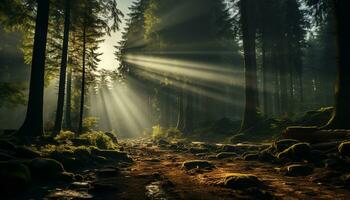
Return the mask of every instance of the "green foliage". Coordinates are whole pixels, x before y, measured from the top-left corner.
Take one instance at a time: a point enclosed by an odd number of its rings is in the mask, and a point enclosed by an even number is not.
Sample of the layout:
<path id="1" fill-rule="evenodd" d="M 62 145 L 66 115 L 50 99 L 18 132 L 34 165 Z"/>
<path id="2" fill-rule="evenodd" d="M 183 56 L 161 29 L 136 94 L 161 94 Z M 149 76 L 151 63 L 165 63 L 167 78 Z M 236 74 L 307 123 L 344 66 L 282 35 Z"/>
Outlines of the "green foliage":
<path id="1" fill-rule="evenodd" d="M 98 118 L 94 117 L 87 117 L 83 119 L 83 126 L 86 130 L 91 131 L 97 128 L 98 122 Z"/>
<path id="2" fill-rule="evenodd" d="M 156 125 L 152 127 L 152 135 L 151 133 L 152 138 L 156 140 L 161 139 L 166 139 L 164 138 L 171 139 L 180 139 L 183 135 L 180 130 L 179 130 L 175 127 L 171 127 L 167 129 L 158 125 Z"/>
<path id="3" fill-rule="evenodd" d="M 72 139 L 76 136 L 74 132 L 68 131 L 62 131 L 55 137 L 55 141 L 56 140 L 60 142 L 68 141 Z"/>
<path id="4" fill-rule="evenodd" d="M 83 134 L 79 136 L 79 138 L 84 139 L 88 139 L 92 145 L 102 149 L 112 149 L 116 148 L 116 144 L 113 143 L 112 139 L 103 132 L 99 131 L 95 131 L 91 132 L 88 132 Z"/>

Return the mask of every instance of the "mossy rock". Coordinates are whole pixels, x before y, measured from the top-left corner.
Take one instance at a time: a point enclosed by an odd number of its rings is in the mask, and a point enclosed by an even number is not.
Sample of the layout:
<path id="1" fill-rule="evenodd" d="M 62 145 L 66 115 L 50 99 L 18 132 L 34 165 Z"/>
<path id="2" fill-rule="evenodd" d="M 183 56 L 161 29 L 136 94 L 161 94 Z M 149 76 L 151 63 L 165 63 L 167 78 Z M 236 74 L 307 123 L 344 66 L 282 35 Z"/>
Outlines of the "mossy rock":
<path id="1" fill-rule="evenodd" d="M 128 156 L 126 152 L 122 152 L 115 150 L 101 150 L 96 148 L 92 148 L 91 151 L 92 155 L 95 156 L 99 156 L 111 159 L 112 160 L 119 162 L 132 162 L 132 159 Z"/>
<path id="2" fill-rule="evenodd" d="M 341 156 L 346 157 L 350 157 L 350 141 L 345 141 L 347 142 L 342 142 L 338 147 L 338 151 Z"/>
<path id="3" fill-rule="evenodd" d="M 277 158 L 282 160 L 286 159 L 289 160 L 298 160 L 305 159 L 310 157 L 311 147 L 308 143 L 297 143 L 286 149 L 282 152 L 277 155 Z"/>
<path id="4" fill-rule="evenodd" d="M 83 146 L 81 146 L 79 147 L 74 150 L 74 154 L 76 158 L 84 160 L 89 160 L 91 157 L 91 150 L 87 147 Z"/>
<path id="5" fill-rule="evenodd" d="M 259 154 L 257 153 L 247 153 L 249 154 L 245 154 L 243 157 L 244 160 L 247 161 L 255 161 L 259 159 Z"/>
<path id="6" fill-rule="evenodd" d="M 72 141 L 70 142 L 72 142 L 74 146 L 88 146 L 92 145 L 89 139 L 85 138 L 74 138 L 70 140 Z"/>
<path id="7" fill-rule="evenodd" d="M 216 156 L 216 158 L 220 159 L 224 159 L 229 158 L 236 157 L 239 155 L 233 152 L 220 152 L 222 153 L 218 153 Z"/>
<path id="8" fill-rule="evenodd" d="M 65 172 L 64 168 L 62 164 L 56 160 L 47 158 L 35 158 L 37 159 L 33 159 L 29 164 L 29 168 L 34 179 L 43 180 L 48 180 L 55 179 L 60 176 L 63 172 Z"/>
<path id="9" fill-rule="evenodd" d="M 30 183 L 31 179 L 31 175 L 29 170 L 28 167 L 21 163 L 17 161 L 10 161 L 8 162 L 0 162 L 0 192 L 1 190 L 2 197 L 20 192 Z"/>
<path id="10" fill-rule="evenodd" d="M 224 178 L 223 185 L 226 187 L 233 189 L 244 189 L 254 187 L 259 187 L 263 185 L 263 184 L 259 179 L 257 176 L 250 174 L 233 173 L 228 175 Z"/>
<path id="11" fill-rule="evenodd" d="M 286 175 L 289 176 L 306 176 L 312 173 L 314 168 L 309 165 L 303 164 L 293 164 L 286 167 Z"/>
<path id="12" fill-rule="evenodd" d="M 211 162 L 204 160 L 191 160 L 183 162 L 182 167 L 182 169 L 189 170 L 198 168 L 203 169 L 210 169 L 214 168 L 214 166 Z"/>
<path id="13" fill-rule="evenodd" d="M 295 144 L 300 143 L 298 140 L 290 139 L 284 139 L 276 141 L 273 144 L 273 146 L 275 150 L 275 151 L 280 152 L 281 152 Z"/>

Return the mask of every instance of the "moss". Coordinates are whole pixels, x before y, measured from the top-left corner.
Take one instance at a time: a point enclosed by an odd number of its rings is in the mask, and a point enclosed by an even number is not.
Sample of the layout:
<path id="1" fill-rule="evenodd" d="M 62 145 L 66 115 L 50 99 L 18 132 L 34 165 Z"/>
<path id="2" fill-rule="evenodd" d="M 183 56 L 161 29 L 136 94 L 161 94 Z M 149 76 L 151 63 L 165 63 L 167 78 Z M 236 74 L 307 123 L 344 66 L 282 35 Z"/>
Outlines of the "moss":
<path id="1" fill-rule="evenodd" d="M 103 132 L 95 131 L 91 132 L 90 132 L 82 134 L 79 138 L 84 139 L 85 139 L 89 140 L 92 145 L 97 147 L 101 149 L 113 149 L 117 148 L 117 146 L 112 140 L 112 139 Z"/>

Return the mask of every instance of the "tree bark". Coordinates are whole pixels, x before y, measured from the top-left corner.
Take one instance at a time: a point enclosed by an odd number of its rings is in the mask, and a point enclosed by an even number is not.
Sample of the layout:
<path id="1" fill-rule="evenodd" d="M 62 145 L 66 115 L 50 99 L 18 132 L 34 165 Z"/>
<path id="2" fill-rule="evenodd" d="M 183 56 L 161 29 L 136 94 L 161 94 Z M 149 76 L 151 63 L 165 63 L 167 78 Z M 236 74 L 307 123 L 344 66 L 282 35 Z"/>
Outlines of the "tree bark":
<path id="1" fill-rule="evenodd" d="M 256 51 L 255 47 L 256 47 L 255 39 L 256 33 L 256 29 L 254 16 L 255 0 L 244 0 L 240 2 L 241 22 L 242 29 L 243 41 L 245 68 L 245 98 L 246 96 L 245 104 L 245 110 L 240 132 L 244 131 L 244 130 L 253 126 L 257 122 L 259 118 L 258 113 L 258 99 L 257 76 Z"/>
<path id="2" fill-rule="evenodd" d="M 83 132 L 83 124 L 84 108 L 85 90 L 85 82 L 86 64 L 85 60 L 86 54 L 86 24 L 84 21 L 83 34 L 83 63 L 82 78 L 81 91 L 80 108 L 79 121 L 79 125 L 78 132 L 81 133 Z"/>
<path id="3" fill-rule="evenodd" d="M 67 78 L 66 97 L 66 104 L 65 121 L 65 125 L 66 129 L 71 130 L 72 130 L 71 115 L 71 96 L 72 78 L 72 66 L 70 66 Z"/>
<path id="4" fill-rule="evenodd" d="M 65 94 L 66 74 L 67 63 L 68 51 L 69 36 L 70 22 L 70 0 L 65 0 L 65 12 L 64 31 L 64 35 L 62 49 L 61 67 L 60 72 L 59 86 L 58 95 L 55 124 L 54 131 L 54 132 L 58 133 L 61 131 L 62 125 L 63 111 Z"/>
<path id="5" fill-rule="evenodd" d="M 47 35 L 48 30 L 49 8 L 49 0 L 37 0 L 38 8 L 37 6 L 37 11 L 34 42 L 32 60 L 31 73 L 29 91 L 29 96 L 26 116 L 23 124 L 18 131 L 18 134 L 22 135 L 23 134 L 35 136 L 40 136 L 44 134 L 43 121 L 43 108 L 44 86 L 45 63 Z"/>
<path id="6" fill-rule="evenodd" d="M 334 0 L 335 14 L 336 23 L 337 51 L 338 56 L 337 65 L 337 76 L 335 92 L 335 109 L 332 117 L 328 123 L 324 128 L 350 129 L 350 124 L 349 122 L 350 116 L 350 59 L 348 59 L 348 48 L 350 44 L 350 37 L 349 39 L 350 32 L 348 26 L 347 16 L 349 15 L 348 12 L 350 8 L 350 1 L 340 0 Z"/>

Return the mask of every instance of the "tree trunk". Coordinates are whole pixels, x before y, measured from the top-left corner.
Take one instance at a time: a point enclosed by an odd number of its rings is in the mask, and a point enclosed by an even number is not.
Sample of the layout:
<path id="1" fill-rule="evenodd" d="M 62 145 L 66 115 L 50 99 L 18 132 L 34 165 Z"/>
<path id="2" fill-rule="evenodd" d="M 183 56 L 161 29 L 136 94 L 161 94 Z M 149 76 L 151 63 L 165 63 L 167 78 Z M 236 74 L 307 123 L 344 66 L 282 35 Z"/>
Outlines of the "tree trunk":
<path id="1" fill-rule="evenodd" d="M 183 130 L 184 126 L 184 93 L 183 88 L 179 88 L 178 96 L 177 100 L 178 110 L 177 122 L 177 126 L 176 126 L 178 130 Z"/>
<path id="2" fill-rule="evenodd" d="M 70 0 L 65 0 L 65 13 L 64 32 L 64 36 L 62 48 L 62 52 L 61 65 L 60 74 L 59 85 L 58 96 L 56 114 L 54 132 L 58 133 L 61 131 L 62 125 L 63 112 L 65 92 L 66 74 L 67 63 L 68 51 L 69 31 L 70 27 Z"/>
<path id="3" fill-rule="evenodd" d="M 334 1 L 335 7 L 335 15 L 336 23 L 338 59 L 337 62 L 337 76 L 335 94 L 335 109 L 333 115 L 331 119 L 328 123 L 325 128 L 350 129 L 350 124 L 349 122 L 350 116 L 350 59 L 347 58 L 348 54 L 348 48 L 350 44 L 350 37 L 349 39 L 350 32 L 348 26 L 348 21 L 346 20 L 348 15 L 348 11 L 350 8 L 349 1 L 340 0 Z"/>
<path id="4" fill-rule="evenodd" d="M 18 134 L 29 134 L 33 136 L 40 136 L 44 134 L 43 121 L 43 107 L 44 85 L 45 63 L 46 49 L 47 35 L 48 29 L 49 7 L 49 0 L 37 0 L 38 5 L 37 10 L 36 22 L 35 31 L 32 61 L 30 83 L 29 92 L 29 96 L 26 116 L 23 124 L 18 131 Z"/>
<path id="5" fill-rule="evenodd" d="M 245 67 L 245 110 L 240 132 L 255 125 L 258 120 L 258 99 L 257 76 L 257 71 L 255 41 L 256 31 L 254 15 L 254 7 L 255 0 L 245 0 L 240 2 L 241 22 L 243 38 L 243 42 Z"/>
<path id="6" fill-rule="evenodd" d="M 81 92 L 80 107 L 79 124 L 78 132 L 81 133 L 83 132 L 83 123 L 84 107 L 85 89 L 85 78 L 86 68 L 85 64 L 86 50 L 86 23 L 84 23 L 83 32 L 83 62 L 82 79 Z"/>
<path id="7" fill-rule="evenodd" d="M 72 66 L 69 66 L 69 70 L 67 80 L 66 95 L 67 93 L 66 100 L 66 104 L 65 121 L 65 125 L 66 129 L 71 130 L 72 130 L 71 117 L 71 96 L 72 78 Z"/>

